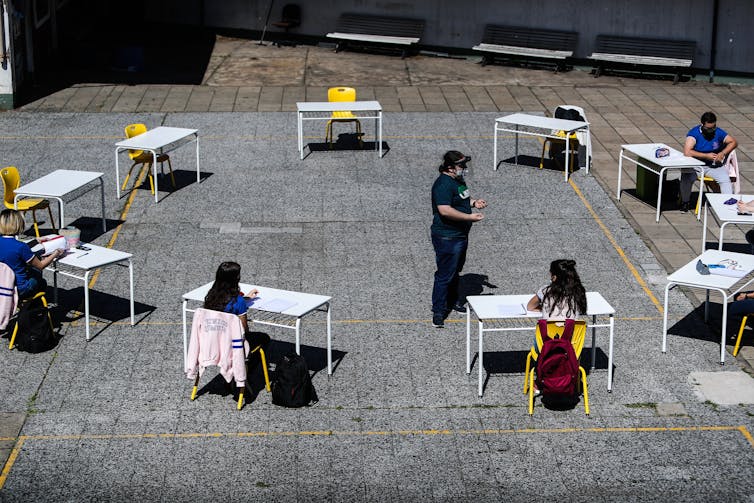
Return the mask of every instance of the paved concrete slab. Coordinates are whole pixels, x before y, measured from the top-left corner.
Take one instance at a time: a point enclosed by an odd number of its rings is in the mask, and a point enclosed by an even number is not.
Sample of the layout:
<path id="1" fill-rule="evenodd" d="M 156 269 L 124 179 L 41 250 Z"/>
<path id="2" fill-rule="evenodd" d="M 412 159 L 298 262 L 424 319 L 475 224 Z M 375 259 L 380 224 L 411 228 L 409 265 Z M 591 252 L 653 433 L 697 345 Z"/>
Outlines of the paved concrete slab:
<path id="1" fill-rule="evenodd" d="M 696 392 L 701 398 L 720 405 L 725 405 L 748 404 L 754 403 L 754 378 L 744 372 L 738 371 L 726 371 L 722 372 L 692 372 L 689 376 L 690 383 L 696 387 Z"/>

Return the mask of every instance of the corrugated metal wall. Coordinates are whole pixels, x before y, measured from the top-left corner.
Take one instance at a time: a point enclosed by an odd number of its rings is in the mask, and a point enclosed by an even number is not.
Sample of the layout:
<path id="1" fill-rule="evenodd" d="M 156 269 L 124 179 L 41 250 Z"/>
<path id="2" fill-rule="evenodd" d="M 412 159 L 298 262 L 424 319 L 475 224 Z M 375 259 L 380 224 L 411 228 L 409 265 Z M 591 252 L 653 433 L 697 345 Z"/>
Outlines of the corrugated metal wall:
<path id="1" fill-rule="evenodd" d="M 479 42 L 485 23 L 495 23 L 576 31 L 580 34 L 576 57 L 583 58 L 591 53 L 596 35 L 602 33 L 694 40 L 698 43 L 694 65 L 698 68 L 709 68 L 714 0 L 419 0 L 413 1 L 369 0 L 309 0 L 298 2 L 303 11 L 303 23 L 295 32 L 302 34 L 320 36 L 334 29 L 337 17 L 342 11 L 421 18 L 427 22 L 422 44 L 447 47 L 469 48 Z M 253 30 L 261 30 L 270 4 L 267 0 L 167 0 L 150 5 L 150 17 L 155 20 L 195 24 L 202 22 L 207 26 Z M 719 0 L 716 69 L 743 72 L 754 72 L 754 31 L 750 28 L 754 15 L 754 0 Z M 271 21 L 278 20 L 285 1 L 276 1 L 273 5 Z M 280 31 L 271 26 L 270 31 Z"/>

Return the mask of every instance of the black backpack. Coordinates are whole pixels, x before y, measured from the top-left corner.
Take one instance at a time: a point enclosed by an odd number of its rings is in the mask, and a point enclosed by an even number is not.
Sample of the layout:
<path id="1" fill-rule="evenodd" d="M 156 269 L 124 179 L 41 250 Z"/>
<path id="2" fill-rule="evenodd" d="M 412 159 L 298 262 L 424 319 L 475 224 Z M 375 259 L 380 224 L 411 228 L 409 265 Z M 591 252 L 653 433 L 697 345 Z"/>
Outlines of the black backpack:
<path id="1" fill-rule="evenodd" d="M 58 340 L 56 335 L 53 330 L 49 316 L 48 308 L 43 305 L 41 299 L 33 299 L 21 304 L 20 308 L 15 321 L 17 326 L 17 332 L 15 344 L 19 350 L 31 353 L 39 353 L 52 349 L 57 344 Z M 11 326 L 10 330 L 11 334 L 13 329 Z"/>
<path id="2" fill-rule="evenodd" d="M 274 404 L 286 407 L 298 407 L 307 406 L 318 401 L 316 392 L 312 384 L 307 365 L 304 358 L 294 353 L 283 357 L 276 367 L 271 385 L 272 401 Z"/>

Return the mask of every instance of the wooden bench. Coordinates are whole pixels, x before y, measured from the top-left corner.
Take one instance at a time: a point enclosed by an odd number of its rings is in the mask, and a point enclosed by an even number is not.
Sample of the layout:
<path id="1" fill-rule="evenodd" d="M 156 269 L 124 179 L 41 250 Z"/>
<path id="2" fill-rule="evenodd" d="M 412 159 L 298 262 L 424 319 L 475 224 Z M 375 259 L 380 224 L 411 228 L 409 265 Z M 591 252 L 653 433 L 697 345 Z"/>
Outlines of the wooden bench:
<path id="1" fill-rule="evenodd" d="M 597 66 L 594 72 L 596 78 L 608 67 L 612 67 L 640 71 L 644 67 L 651 71 L 674 74 L 674 84 L 678 82 L 683 73 L 687 73 L 692 64 L 696 49 L 696 42 L 692 41 L 615 36 L 609 35 L 598 35 L 596 39 L 595 51 L 588 58 L 597 61 Z"/>
<path id="2" fill-rule="evenodd" d="M 541 63 L 554 62 L 556 66 L 556 71 L 565 68 L 565 60 L 573 55 L 578 39 L 578 33 L 565 31 L 487 24 L 485 27 L 482 42 L 471 49 L 484 52 L 482 63 L 484 65 L 497 59 L 535 60 Z"/>
<path id="3" fill-rule="evenodd" d="M 415 19 L 348 13 L 344 13 L 339 16 L 336 26 L 336 31 L 325 35 L 329 38 L 337 39 L 336 52 L 350 46 L 374 47 L 387 46 L 401 51 L 401 56 L 405 57 L 410 46 L 419 42 L 424 30 L 425 21 Z"/>

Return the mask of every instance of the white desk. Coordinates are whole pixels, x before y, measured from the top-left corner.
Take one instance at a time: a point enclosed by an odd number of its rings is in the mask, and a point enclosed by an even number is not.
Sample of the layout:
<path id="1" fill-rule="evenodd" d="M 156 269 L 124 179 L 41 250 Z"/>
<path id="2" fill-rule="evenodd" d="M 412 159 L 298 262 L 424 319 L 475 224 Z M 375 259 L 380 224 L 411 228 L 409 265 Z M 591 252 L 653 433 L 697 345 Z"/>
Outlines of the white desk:
<path id="1" fill-rule="evenodd" d="M 151 152 L 153 157 L 152 163 L 155 194 L 154 193 L 155 202 L 158 202 L 157 156 L 172 151 L 187 143 L 194 141 L 196 152 L 196 161 L 197 183 L 200 183 L 199 147 L 198 130 L 182 128 L 160 126 L 137 136 L 116 143 L 115 156 L 116 180 L 116 195 L 120 199 L 119 166 L 119 153 L 124 150 L 143 150 Z"/>
<path id="2" fill-rule="evenodd" d="M 65 224 L 64 211 L 64 197 L 96 180 L 100 183 L 101 208 L 103 231 L 107 232 L 104 193 L 103 173 L 97 172 L 66 170 L 55 170 L 47 175 L 15 189 L 14 205 L 17 207 L 18 200 L 24 197 L 37 197 L 47 199 L 54 199 L 58 201 L 59 215 L 59 228 L 63 228 Z"/>
<path id="3" fill-rule="evenodd" d="M 323 305 L 327 314 L 327 369 L 328 375 L 332 374 L 331 307 L 331 297 L 277 289 L 241 283 L 240 288 L 242 292 L 247 293 L 256 288 L 259 292 L 257 300 L 249 308 L 247 316 L 251 322 L 295 330 L 295 352 L 300 355 L 300 335 L 301 319 L 308 314 L 317 311 L 322 311 Z M 187 313 L 196 311 L 188 308 L 188 301 L 204 303 L 205 297 L 214 282 L 210 282 L 187 293 L 182 296 L 183 302 L 182 312 L 183 330 L 184 366 L 187 353 Z M 274 312 L 274 314 L 296 319 L 292 324 L 284 324 L 278 321 L 264 319 L 263 314 L 272 312 L 255 308 L 255 306 L 264 307 L 263 303 L 270 300 L 278 300 L 295 303 L 281 312 Z"/>
<path id="4" fill-rule="evenodd" d="M 466 341 L 466 373 L 471 374 L 471 311 L 475 313 L 478 320 L 478 394 L 481 398 L 483 394 L 483 375 L 484 333 L 487 332 L 536 330 L 536 320 L 541 319 L 541 312 L 528 311 L 524 314 L 516 315 L 501 315 L 500 306 L 526 305 L 531 298 L 532 294 L 523 295 L 483 295 L 466 297 L 470 308 L 467 312 Z M 587 316 L 592 316 L 592 323 L 587 323 L 587 327 L 592 328 L 591 365 L 593 370 L 596 357 L 596 327 L 609 328 L 608 370 L 607 386 L 608 392 L 612 392 L 614 319 L 615 309 L 597 292 L 587 292 Z M 519 319 L 527 322 L 519 326 L 500 328 L 484 328 L 485 322 L 503 319 Z M 609 315 L 609 323 L 597 324 L 597 315 Z"/>
<path id="5" fill-rule="evenodd" d="M 95 245 L 81 243 L 90 250 L 77 249 L 71 250 L 62 258 L 53 262 L 51 266 L 54 276 L 54 295 L 56 304 L 58 299 L 57 275 L 59 274 L 77 279 L 82 280 L 84 288 L 86 340 L 90 341 L 90 334 L 89 319 L 90 315 L 89 298 L 89 277 L 92 271 L 106 266 L 117 265 L 125 266 L 125 261 L 129 270 L 130 298 L 130 317 L 131 325 L 135 325 L 134 302 L 134 290 L 133 275 L 132 254 L 119 251 Z M 84 272 L 83 277 L 67 269 Z"/>
<path id="6" fill-rule="evenodd" d="M 345 110 L 353 112 L 370 112 L 374 115 L 363 115 L 355 114 L 354 119 L 363 120 L 375 120 L 375 126 L 376 148 L 379 157 L 383 157 L 382 140 L 382 107 L 378 101 L 357 101 L 353 102 L 297 102 L 297 121 L 298 147 L 301 159 L 304 159 L 303 128 L 303 121 L 317 120 L 326 121 L 332 119 L 332 112 Z M 305 117 L 304 114 L 310 114 Z"/>
<path id="7" fill-rule="evenodd" d="M 519 134 L 564 140 L 566 144 L 565 169 L 565 181 L 568 182 L 569 170 L 569 155 L 570 135 L 583 129 L 589 136 L 589 122 L 584 122 L 553 118 L 522 113 L 516 113 L 495 119 L 494 136 L 494 145 L 493 166 L 494 170 L 498 169 L 497 155 L 498 151 L 498 131 L 515 133 L 515 161 L 518 166 L 518 150 Z M 589 165 L 591 157 L 591 141 L 587 141 L 586 173 L 589 174 Z M 522 126 L 547 132 L 520 131 Z M 566 134 L 565 138 L 555 135 L 556 131 L 564 131 Z M 505 123 L 515 125 L 514 129 L 505 127 Z"/>
<path id="8" fill-rule="evenodd" d="M 705 163 L 700 160 L 685 156 L 679 151 L 660 143 L 652 143 L 650 144 L 630 144 L 622 145 L 619 157 L 618 174 L 617 199 L 621 198 L 621 181 L 623 160 L 628 161 L 659 176 L 656 212 L 656 222 L 659 222 L 661 208 L 662 188 L 665 172 L 673 169 L 680 170 L 686 168 L 692 168 L 696 170 L 698 175 L 702 176 Z M 666 148 L 670 151 L 670 155 L 666 157 L 656 158 L 655 153 L 658 148 Z M 701 203 L 703 194 L 704 184 L 701 182 L 698 202 Z M 626 152 L 633 154 L 637 159 L 627 156 Z"/>
<path id="9" fill-rule="evenodd" d="M 713 216 L 717 221 L 720 227 L 718 242 L 718 250 L 722 250 L 724 231 L 725 227 L 730 224 L 738 225 L 742 224 L 745 225 L 754 226 L 754 216 L 738 215 L 737 204 L 725 205 L 724 201 L 731 199 L 740 199 L 746 202 L 754 201 L 754 195 L 746 195 L 707 193 L 705 206 L 703 231 L 702 240 L 702 253 L 705 251 L 709 208 L 711 207 Z"/>
<path id="10" fill-rule="evenodd" d="M 708 321 L 709 307 L 709 290 L 718 291 L 722 297 L 722 329 L 720 346 L 720 365 L 724 364 L 727 323 L 727 306 L 729 301 L 754 281 L 754 277 L 749 277 L 754 269 L 754 255 L 720 251 L 721 250 L 707 250 L 666 278 L 668 282 L 665 288 L 663 321 L 662 352 L 666 353 L 666 348 L 668 317 L 668 306 L 669 290 L 678 285 L 706 290 L 705 312 L 704 319 Z M 742 278 L 738 278 L 714 274 L 703 275 L 696 271 L 696 263 L 701 259 L 704 264 L 715 264 L 725 259 L 736 261 L 742 269 L 748 274 Z M 735 290 L 731 290 L 736 286 L 738 286 Z"/>

